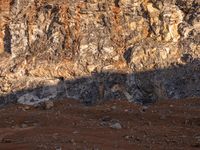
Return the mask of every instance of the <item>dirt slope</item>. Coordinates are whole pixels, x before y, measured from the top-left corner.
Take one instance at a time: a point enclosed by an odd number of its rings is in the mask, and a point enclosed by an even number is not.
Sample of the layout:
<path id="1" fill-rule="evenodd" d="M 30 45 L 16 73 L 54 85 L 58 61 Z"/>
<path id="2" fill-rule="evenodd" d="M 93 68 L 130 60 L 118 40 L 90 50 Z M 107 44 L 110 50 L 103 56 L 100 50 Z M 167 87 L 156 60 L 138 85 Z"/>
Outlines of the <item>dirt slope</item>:
<path id="1" fill-rule="evenodd" d="M 199 149 L 200 145 L 200 106 L 199 99 L 192 99 L 173 102 L 160 102 L 148 107 L 131 104 L 126 101 L 111 101 L 95 106 L 85 106 L 73 100 L 57 101 L 51 109 L 36 108 L 22 105 L 11 105 L 1 108 L 0 109 L 0 149 L 3 150 L 28 150 L 26 149 L 35 150 L 43 149 L 52 150 L 79 150 L 87 149 L 96 150 L 112 150 L 155 149 L 183 149 L 187 150 L 194 149 Z"/>

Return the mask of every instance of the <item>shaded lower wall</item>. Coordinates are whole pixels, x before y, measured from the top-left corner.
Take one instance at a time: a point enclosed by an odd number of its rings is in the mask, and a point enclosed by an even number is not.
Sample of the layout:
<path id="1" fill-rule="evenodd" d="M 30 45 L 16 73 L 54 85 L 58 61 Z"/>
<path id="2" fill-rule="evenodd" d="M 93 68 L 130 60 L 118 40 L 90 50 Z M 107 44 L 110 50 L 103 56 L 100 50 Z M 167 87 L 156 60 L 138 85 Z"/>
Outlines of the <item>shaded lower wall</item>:
<path id="1" fill-rule="evenodd" d="M 153 70 L 153 71 L 144 72 L 128 74 L 116 72 L 108 72 L 94 73 L 89 77 L 82 77 L 77 79 L 71 80 L 65 80 L 62 78 L 57 79 L 58 81 L 57 85 L 47 86 L 41 86 L 33 88 L 20 90 L 21 91 L 12 92 L 6 95 L 0 97 L 0 104 L 7 104 L 13 102 L 17 102 L 27 104 L 35 104 L 39 103 L 43 101 L 52 100 L 56 100 L 60 99 L 71 98 L 79 100 L 86 104 L 94 104 L 103 101 L 113 99 L 121 99 L 144 104 L 152 103 L 158 100 L 171 99 L 179 99 L 195 97 L 200 97 L 200 61 L 196 59 L 191 62 L 185 65 L 175 66 L 177 67 L 172 66 L 169 68 Z"/>

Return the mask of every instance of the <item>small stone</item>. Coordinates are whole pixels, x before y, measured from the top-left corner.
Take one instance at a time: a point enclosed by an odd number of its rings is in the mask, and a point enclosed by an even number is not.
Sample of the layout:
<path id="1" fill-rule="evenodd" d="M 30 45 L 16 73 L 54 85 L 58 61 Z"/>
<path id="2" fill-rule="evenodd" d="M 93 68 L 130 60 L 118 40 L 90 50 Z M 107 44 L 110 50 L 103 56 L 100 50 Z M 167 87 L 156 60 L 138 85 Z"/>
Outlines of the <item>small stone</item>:
<path id="1" fill-rule="evenodd" d="M 53 108 L 54 106 L 54 105 L 53 101 L 46 101 L 44 104 L 44 109 L 48 110 Z"/>
<path id="2" fill-rule="evenodd" d="M 105 116 L 99 120 L 102 120 L 100 121 L 106 122 L 111 120 L 111 117 L 109 116 Z"/>
<path id="3" fill-rule="evenodd" d="M 108 123 L 106 122 L 101 122 L 100 125 L 104 127 L 105 125 L 106 127 Z"/>
<path id="4" fill-rule="evenodd" d="M 118 107 L 115 106 L 112 106 L 111 109 L 114 110 Z"/>
<path id="5" fill-rule="evenodd" d="M 24 111 L 32 109 L 31 108 L 31 107 L 27 105 L 23 107 L 25 108 L 23 109 Z"/>
<path id="6" fill-rule="evenodd" d="M 33 126 L 38 126 L 38 123 L 33 123 Z"/>
<path id="7" fill-rule="evenodd" d="M 127 140 L 133 139 L 135 137 L 132 135 L 126 135 L 123 137 Z"/>
<path id="8" fill-rule="evenodd" d="M 68 141 L 74 145 L 76 145 L 75 140 L 73 139 L 71 139 Z"/>
<path id="9" fill-rule="evenodd" d="M 28 126 L 28 125 L 23 123 L 22 125 L 21 123 L 21 128 L 27 128 Z"/>
<path id="10" fill-rule="evenodd" d="M 148 108 L 148 106 L 143 106 L 142 108 L 142 112 L 145 112 Z"/>
<path id="11" fill-rule="evenodd" d="M 125 109 L 124 112 L 129 112 L 129 109 Z"/>
<path id="12" fill-rule="evenodd" d="M 200 135 L 198 135 L 194 137 L 196 138 L 194 139 L 197 139 L 198 142 L 200 142 Z"/>
<path id="13" fill-rule="evenodd" d="M 55 146 L 55 150 L 62 150 L 61 146 Z"/>
<path id="14" fill-rule="evenodd" d="M 148 110 L 148 106 L 143 106 L 142 108 L 146 110 L 147 108 Z"/>
<path id="15" fill-rule="evenodd" d="M 71 132 L 74 134 L 78 134 L 80 132 L 76 131 Z"/>
<path id="16" fill-rule="evenodd" d="M 9 138 L 3 138 L 1 141 L 1 143 L 10 143 L 14 142 L 14 140 Z"/>
<path id="17" fill-rule="evenodd" d="M 87 69 L 90 73 L 94 71 L 97 67 L 96 65 L 89 65 L 88 64 Z"/>
<path id="18" fill-rule="evenodd" d="M 109 126 L 112 128 L 115 129 L 122 129 L 122 127 L 120 123 L 115 123 Z"/>

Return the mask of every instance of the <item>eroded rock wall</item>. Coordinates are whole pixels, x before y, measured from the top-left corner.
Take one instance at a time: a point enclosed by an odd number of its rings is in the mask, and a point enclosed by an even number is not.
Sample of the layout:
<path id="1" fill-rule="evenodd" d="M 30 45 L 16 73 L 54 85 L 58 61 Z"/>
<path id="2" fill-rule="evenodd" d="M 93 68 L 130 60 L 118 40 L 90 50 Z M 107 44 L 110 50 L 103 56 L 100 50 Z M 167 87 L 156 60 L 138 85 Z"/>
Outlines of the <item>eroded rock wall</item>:
<path id="1" fill-rule="evenodd" d="M 160 99 L 177 99 L 196 96 L 200 96 L 200 76 L 199 69 L 200 47 L 200 0 L 86 0 L 11 0 L 6 3 L 1 2 L 0 9 L 4 4 L 7 9 L 1 12 L 1 18 L 4 18 L 1 27 L 0 45 L 4 43 L 0 51 L 5 51 L 9 53 L 1 56 L 0 64 L 1 88 L 0 93 L 4 102 L 15 101 L 36 103 L 42 100 L 55 99 L 61 97 L 66 97 L 78 99 L 89 102 L 93 102 L 104 99 L 128 99 L 129 101 L 148 102 Z"/>

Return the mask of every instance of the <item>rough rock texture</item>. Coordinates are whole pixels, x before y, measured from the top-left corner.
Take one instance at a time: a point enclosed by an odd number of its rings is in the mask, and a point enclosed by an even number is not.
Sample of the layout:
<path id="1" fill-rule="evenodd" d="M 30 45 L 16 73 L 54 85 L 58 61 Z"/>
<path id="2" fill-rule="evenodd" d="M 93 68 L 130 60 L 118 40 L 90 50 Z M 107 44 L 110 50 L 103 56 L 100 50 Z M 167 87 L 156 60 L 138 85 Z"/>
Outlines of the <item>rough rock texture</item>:
<path id="1" fill-rule="evenodd" d="M 51 99 L 55 99 L 68 97 L 81 100 L 87 103 L 91 103 L 107 99 L 126 99 L 130 101 L 145 103 L 154 101 L 160 99 L 176 99 L 200 96 L 200 1 L 198 0 L 58 0 L 9 0 L 5 3 L 0 0 L 1 23 L 0 40 L 0 52 L 4 52 L 1 57 L 0 62 L 0 85 L 1 103 L 16 102 L 34 104 Z"/>

